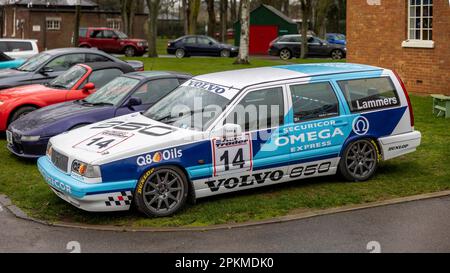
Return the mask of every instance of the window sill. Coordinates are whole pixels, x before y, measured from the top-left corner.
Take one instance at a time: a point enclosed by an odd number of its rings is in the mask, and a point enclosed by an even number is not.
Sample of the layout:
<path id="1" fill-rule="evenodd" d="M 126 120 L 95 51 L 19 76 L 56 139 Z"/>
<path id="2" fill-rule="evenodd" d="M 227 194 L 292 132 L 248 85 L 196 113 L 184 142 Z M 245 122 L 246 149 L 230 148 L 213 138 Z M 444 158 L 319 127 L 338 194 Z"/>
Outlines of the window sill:
<path id="1" fill-rule="evenodd" d="M 407 40 L 402 42 L 402 47 L 407 48 L 434 48 L 434 41 L 420 40 Z"/>

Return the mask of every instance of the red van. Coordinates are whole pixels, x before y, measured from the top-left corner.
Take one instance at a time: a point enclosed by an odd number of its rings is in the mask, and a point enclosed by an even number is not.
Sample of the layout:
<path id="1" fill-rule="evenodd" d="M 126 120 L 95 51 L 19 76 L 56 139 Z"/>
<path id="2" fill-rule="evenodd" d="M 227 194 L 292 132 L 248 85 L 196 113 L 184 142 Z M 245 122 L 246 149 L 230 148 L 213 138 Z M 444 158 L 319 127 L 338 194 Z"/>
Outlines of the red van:
<path id="1" fill-rule="evenodd" d="M 78 43 L 79 47 L 91 48 L 98 48 L 98 49 L 108 53 L 113 53 L 124 54 L 129 57 L 136 56 L 141 56 L 148 51 L 148 41 L 141 39 L 131 39 L 125 34 L 117 30 L 111 28 L 97 27 L 90 27 L 88 28 L 80 28 L 79 33 L 79 41 Z"/>

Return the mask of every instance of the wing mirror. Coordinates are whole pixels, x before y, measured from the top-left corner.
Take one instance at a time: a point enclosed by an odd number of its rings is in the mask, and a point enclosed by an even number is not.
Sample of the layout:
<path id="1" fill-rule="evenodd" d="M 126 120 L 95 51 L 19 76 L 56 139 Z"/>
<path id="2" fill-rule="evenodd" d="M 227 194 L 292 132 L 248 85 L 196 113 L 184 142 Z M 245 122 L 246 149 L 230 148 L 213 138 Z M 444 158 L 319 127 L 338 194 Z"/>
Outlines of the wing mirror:
<path id="1" fill-rule="evenodd" d="M 240 126 L 241 125 L 228 123 L 220 127 L 212 132 L 212 136 L 214 137 L 218 137 L 224 139 L 231 139 L 236 138 L 242 136 L 243 132 L 242 131 L 242 127 Z"/>
<path id="2" fill-rule="evenodd" d="M 91 82 L 87 83 L 86 83 L 83 88 L 82 87 L 83 92 L 88 92 L 95 89 L 95 84 Z"/>
<path id="3" fill-rule="evenodd" d="M 39 72 L 42 74 L 47 74 L 55 71 L 54 70 L 54 69 L 50 67 L 43 67 Z"/>
<path id="4" fill-rule="evenodd" d="M 142 100 L 139 98 L 135 97 L 131 97 L 128 102 L 127 105 L 128 107 L 132 108 L 133 106 L 137 106 L 142 105 Z"/>

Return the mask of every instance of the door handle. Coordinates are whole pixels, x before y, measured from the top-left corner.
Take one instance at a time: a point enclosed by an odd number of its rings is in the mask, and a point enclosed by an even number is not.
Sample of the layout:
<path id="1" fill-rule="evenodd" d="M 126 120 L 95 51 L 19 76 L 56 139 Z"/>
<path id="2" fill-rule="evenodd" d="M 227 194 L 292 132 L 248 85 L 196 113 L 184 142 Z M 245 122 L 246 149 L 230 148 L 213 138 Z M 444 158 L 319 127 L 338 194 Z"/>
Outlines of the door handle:
<path id="1" fill-rule="evenodd" d="M 348 124 L 348 122 L 344 121 L 339 121 L 333 124 L 334 127 L 340 127 L 347 126 Z"/>

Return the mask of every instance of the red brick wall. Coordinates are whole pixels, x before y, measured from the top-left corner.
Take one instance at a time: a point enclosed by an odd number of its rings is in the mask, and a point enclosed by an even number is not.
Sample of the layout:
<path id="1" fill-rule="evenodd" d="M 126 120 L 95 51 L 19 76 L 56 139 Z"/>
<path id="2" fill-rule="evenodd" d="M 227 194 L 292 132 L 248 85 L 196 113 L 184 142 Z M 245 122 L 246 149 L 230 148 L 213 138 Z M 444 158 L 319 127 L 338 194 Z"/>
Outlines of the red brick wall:
<path id="1" fill-rule="evenodd" d="M 434 0 L 433 21 L 433 40 L 436 46 L 432 49 L 412 48 L 402 48 L 402 42 L 407 39 L 407 0 L 381 0 L 381 6 L 374 6 L 368 5 L 367 0 L 347 0 L 347 25 L 348 53 L 347 58 L 349 62 L 368 64 L 396 70 L 405 82 L 408 91 L 419 93 L 442 93 L 450 95 L 450 5 L 448 0 Z"/>

